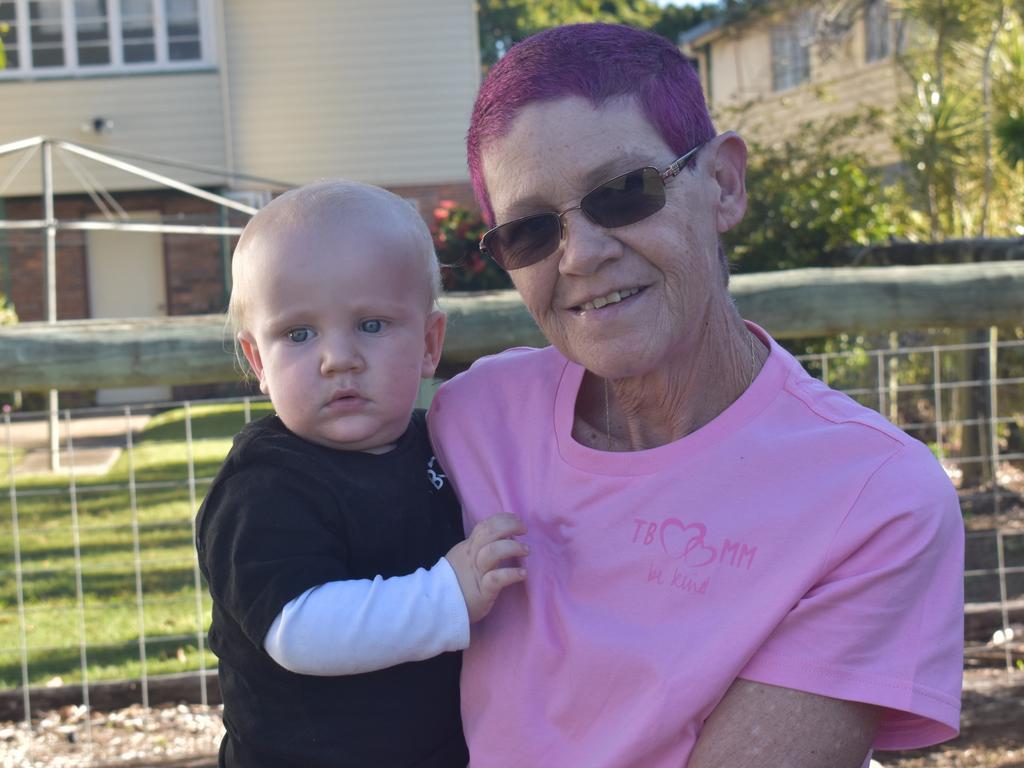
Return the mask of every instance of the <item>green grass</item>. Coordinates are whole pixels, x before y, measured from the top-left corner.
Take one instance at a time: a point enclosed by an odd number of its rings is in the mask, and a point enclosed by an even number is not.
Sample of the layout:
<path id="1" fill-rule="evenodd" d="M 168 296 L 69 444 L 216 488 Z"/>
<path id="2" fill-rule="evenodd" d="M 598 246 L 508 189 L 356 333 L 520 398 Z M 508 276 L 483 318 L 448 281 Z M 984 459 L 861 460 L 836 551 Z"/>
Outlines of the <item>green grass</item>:
<path id="1" fill-rule="evenodd" d="M 10 468 L 11 466 L 10 453 L 7 447 L 0 447 L 0 477 L 5 483 L 9 478 Z M 15 466 L 21 461 L 24 455 L 24 450 L 16 448 L 13 451 L 14 458 L 13 462 Z"/>
<path id="2" fill-rule="evenodd" d="M 176 409 L 155 416 L 136 439 L 131 457 L 124 450 L 107 475 L 76 478 L 76 490 L 81 596 L 77 584 L 74 532 L 68 479 L 52 475 L 18 476 L 16 482 L 25 618 L 24 627 L 18 618 L 14 541 L 6 454 L 0 460 L 0 689 L 21 685 L 21 639 L 23 631 L 27 648 L 30 685 L 40 685 L 58 676 L 65 684 L 81 680 L 80 643 L 84 633 L 89 680 L 137 678 L 142 674 L 139 641 L 143 628 L 146 640 L 146 672 L 151 675 L 200 669 L 197 632 L 204 634 L 209 625 L 210 599 L 203 583 L 199 608 L 196 601 L 192 520 L 195 512 L 188 490 L 189 461 L 184 410 Z M 191 411 L 192 454 L 198 506 L 244 420 L 242 405 L 194 406 Z M 137 508 L 133 516 L 129 491 L 130 467 L 134 469 Z M 269 412 L 268 404 L 253 404 L 252 419 Z M 206 650 L 203 659 L 209 669 L 217 660 Z M 139 562 L 140 585 L 136 577 L 136 556 Z M 141 613 L 138 602 L 140 586 L 143 599 Z"/>

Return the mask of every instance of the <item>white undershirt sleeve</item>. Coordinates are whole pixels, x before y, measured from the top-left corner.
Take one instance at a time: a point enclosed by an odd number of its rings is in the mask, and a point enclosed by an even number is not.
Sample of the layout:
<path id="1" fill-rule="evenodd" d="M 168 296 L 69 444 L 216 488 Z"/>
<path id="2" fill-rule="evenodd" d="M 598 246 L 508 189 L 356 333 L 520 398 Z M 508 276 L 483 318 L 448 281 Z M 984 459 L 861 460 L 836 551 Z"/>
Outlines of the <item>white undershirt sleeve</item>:
<path id="1" fill-rule="evenodd" d="M 430 570 L 420 569 L 406 576 L 330 582 L 311 588 L 285 605 L 273 622 L 264 639 L 264 649 L 281 666 L 295 673 L 326 676 L 354 674 L 377 670 L 406 662 L 424 660 L 448 651 L 461 650 L 469 646 L 469 621 L 467 608 L 456 576 L 446 558 L 442 557 Z"/>

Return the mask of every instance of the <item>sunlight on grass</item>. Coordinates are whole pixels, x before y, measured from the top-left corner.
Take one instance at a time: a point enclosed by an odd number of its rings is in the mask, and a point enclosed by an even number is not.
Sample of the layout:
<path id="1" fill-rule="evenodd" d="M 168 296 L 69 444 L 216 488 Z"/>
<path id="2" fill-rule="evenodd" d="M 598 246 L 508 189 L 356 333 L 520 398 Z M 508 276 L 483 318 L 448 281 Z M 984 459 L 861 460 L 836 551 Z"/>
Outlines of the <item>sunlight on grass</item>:
<path id="1" fill-rule="evenodd" d="M 159 674 L 200 669 L 197 632 L 205 633 L 210 621 L 210 600 L 204 585 L 198 610 L 194 586 L 196 578 L 192 520 L 237 431 L 245 424 L 242 404 L 193 406 L 191 414 L 195 506 L 190 502 L 189 477 L 190 450 L 186 442 L 185 412 L 182 407 L 155 415 L 135 439 L 131 456 L 124 450 L 106 475 L 76 478 L 78 573 L 76 567 L 69 478 L 62 475 L 39 475 L 16 479 L 25 623 L 19 618 L 7 457 L 0 453 L 0 568 L 0 688 L 21 685 L 21 635 L 26 637 L 30 684 L 41 684 L 58 675 L 65 683 L 81 679 L 79 647 L 84 633 L 89 680 L 136 678 L 141 675 L 139 637 L 145 635 L 148 674 Z M 268 403 L 252 403 L 251 418 L 259 418 L 271 411 Z M 129 466 L 134 466 L 136 504 L 133 511 L 129 489 Z M 206 650 L 203 656 L 207 669 L 215 667 L 217 660 Z"/>
<path id="2" fill-rule="evenodd" d="M 0 448 L 0 481 L 9 485 L 9 475 L 12 462 L 11 461 L 10 452 L 5 445 Z M 24 456 L 25 451 L 16 447 L 13 451 L 13 463 L 16 467 Z"/>

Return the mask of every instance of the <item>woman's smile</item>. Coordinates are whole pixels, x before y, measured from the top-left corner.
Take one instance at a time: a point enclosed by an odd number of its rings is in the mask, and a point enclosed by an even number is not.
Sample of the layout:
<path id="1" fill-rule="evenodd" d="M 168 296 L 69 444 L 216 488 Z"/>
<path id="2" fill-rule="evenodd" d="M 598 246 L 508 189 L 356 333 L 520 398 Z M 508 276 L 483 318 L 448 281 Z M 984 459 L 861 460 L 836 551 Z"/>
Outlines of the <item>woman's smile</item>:
<path id="1" fill-rule="evenodd" d="M 616 290 L 609 293 L 581 303 L 573 308 L 576 312 L 584 313 L 602 309 L 607 306 L 619 304 L 627 300 L 643 291 L 645 287 L 632 287 L 626 289 Z"/>

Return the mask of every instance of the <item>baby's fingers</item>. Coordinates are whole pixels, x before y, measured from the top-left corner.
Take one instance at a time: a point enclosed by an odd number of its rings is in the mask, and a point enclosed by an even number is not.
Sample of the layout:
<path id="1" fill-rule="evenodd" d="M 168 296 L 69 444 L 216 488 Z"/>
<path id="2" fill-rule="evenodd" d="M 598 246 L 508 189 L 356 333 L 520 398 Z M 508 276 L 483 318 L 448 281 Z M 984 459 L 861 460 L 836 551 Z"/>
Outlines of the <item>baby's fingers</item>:
<path id="1" fill-rule="evenodd" d="M 517 516 L 506 513 L 500 513 L 487 518 L 478 523 L 472 532 L 471 537 L 481 544 L 522 534 L 526 532 L 526 528 L 522 521 Z"/>
<path id="2" fill-rule="evenodd" d="M 479 572 L 485 574 L 497 568 L 502 561 L 514 558 L 525 557 L 529 552 L 528 546 L 522 542 L 509 538 L 503 538 L 483 545 L 478 551 L 475 560 L 475 566 Z"/>
<path id="3" fill-rule="evenodd" d="M 496 595 L 507 586 L 526 580 L 526 569 L 521 567 L 507 567 L 493 570 L 486 573 L 481 581 L 481 588 L 484 594 L 492 596 L 489 599 L 493 600 Z"/>

